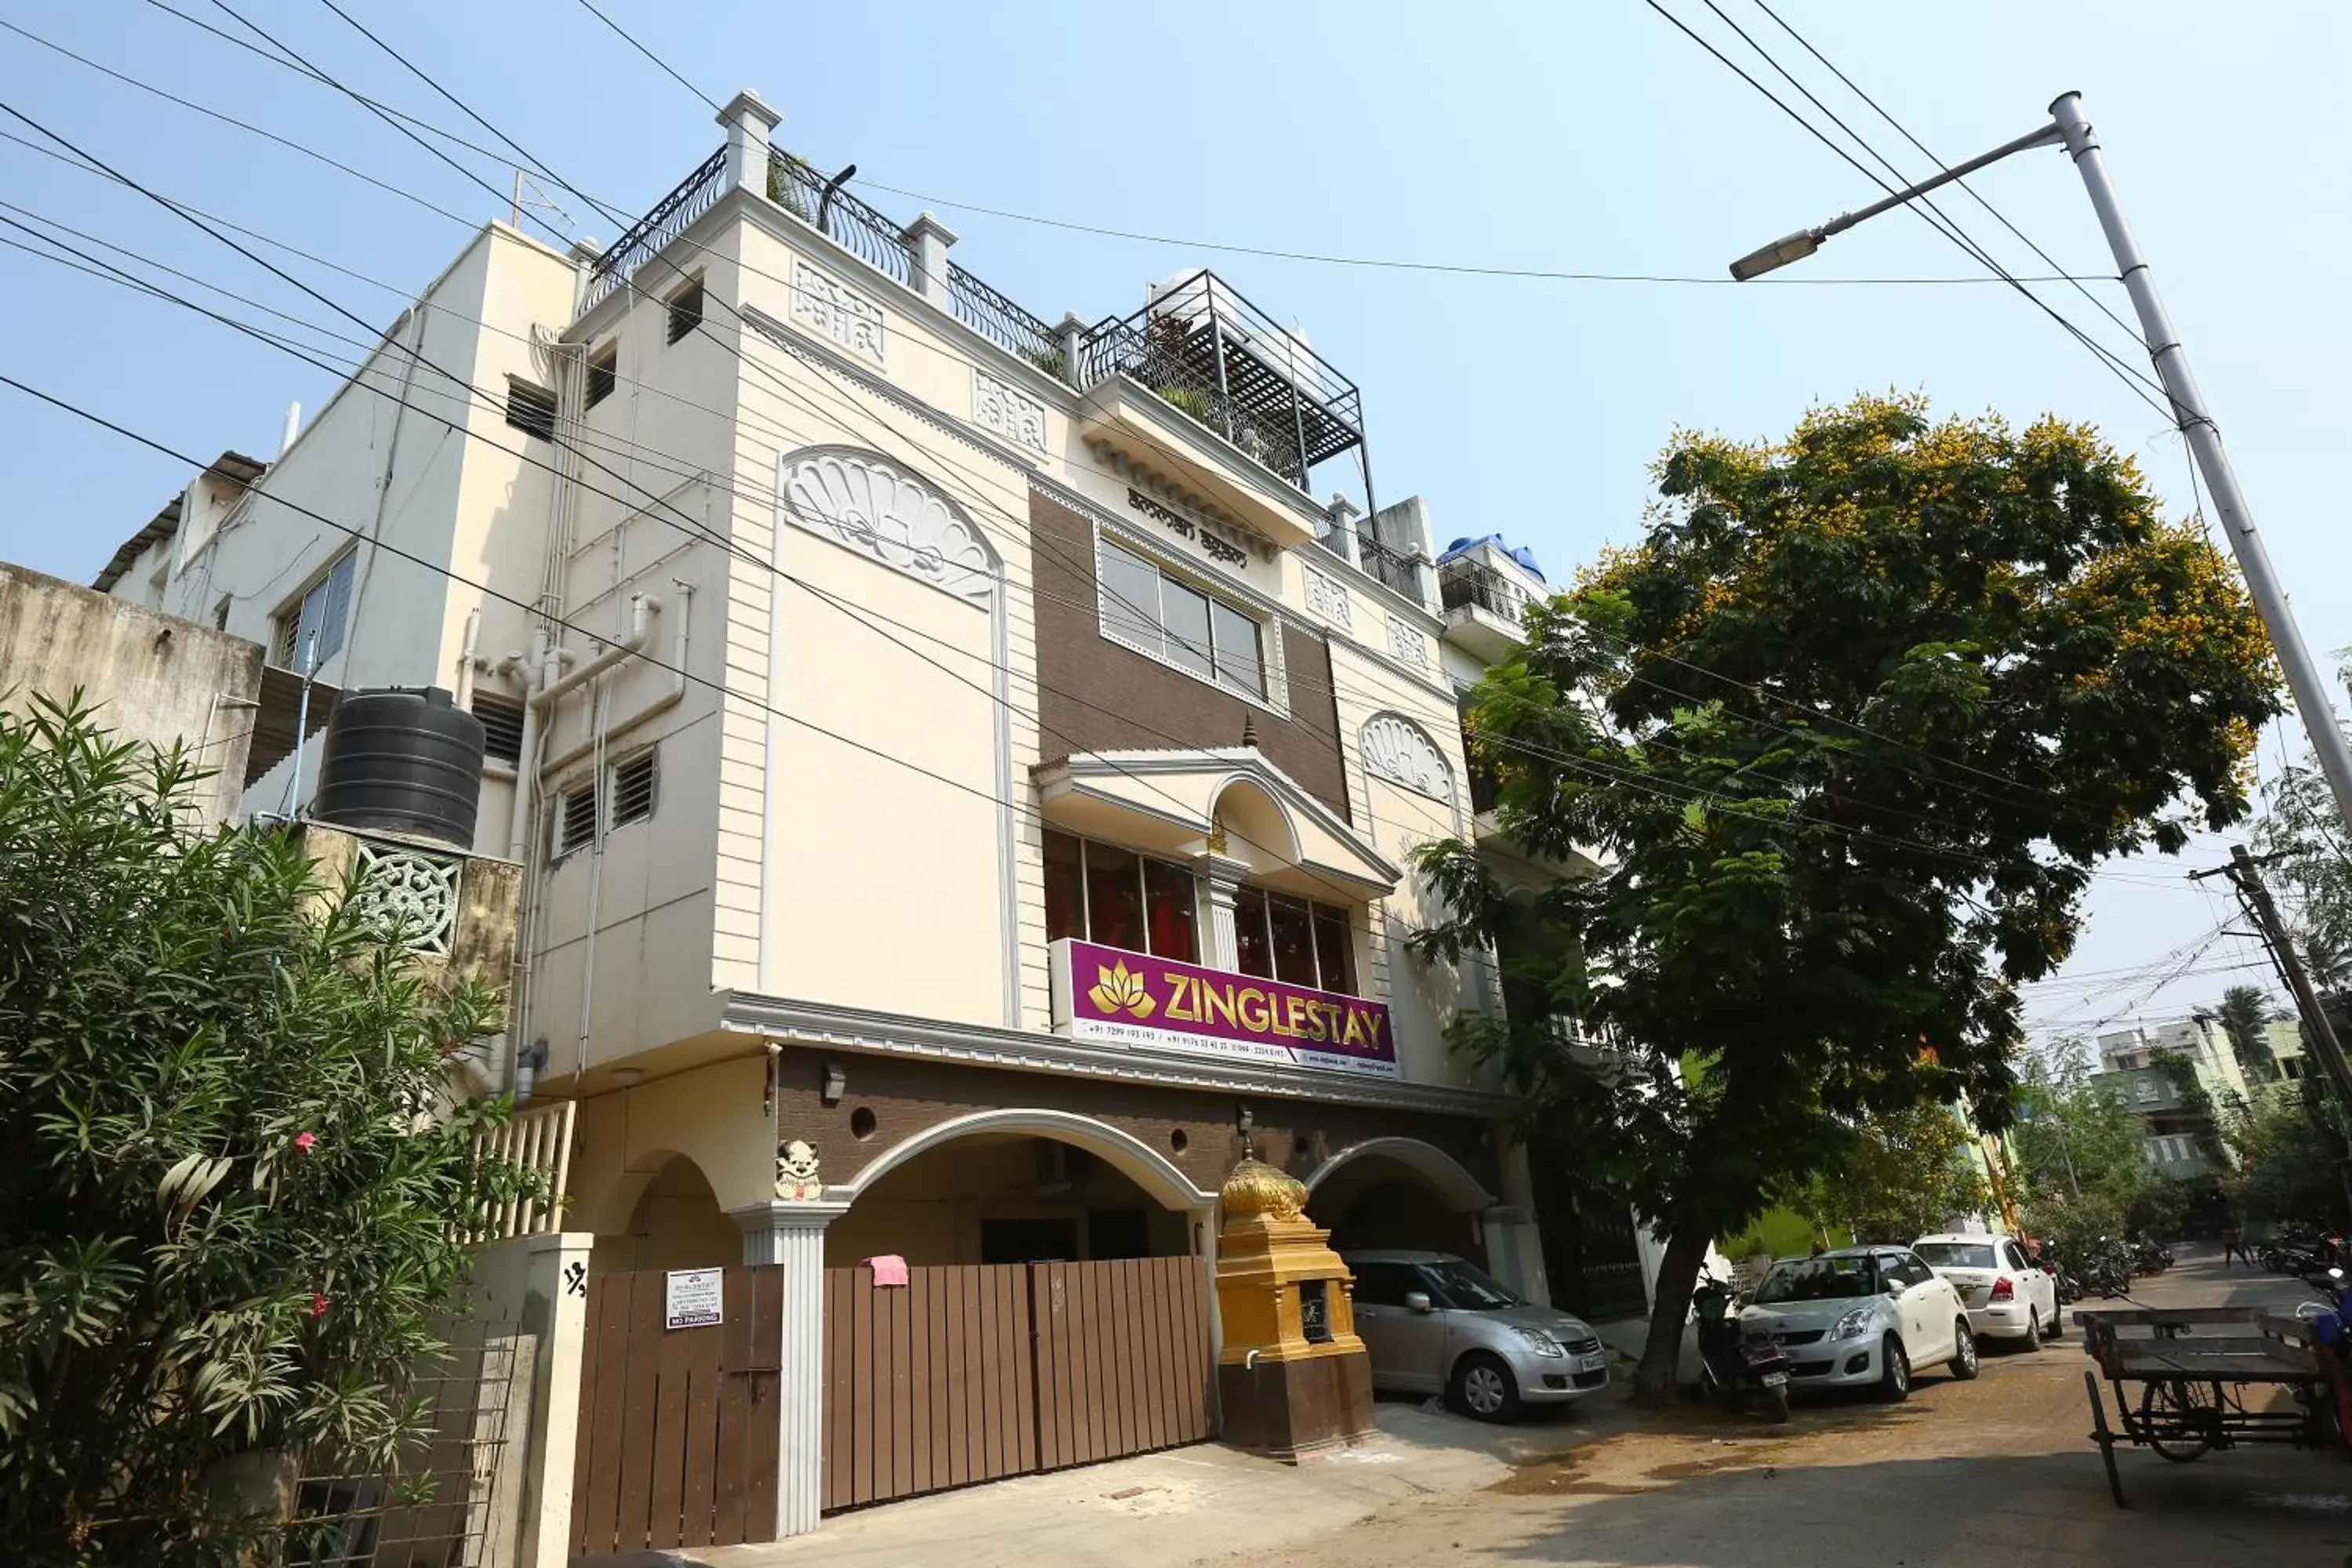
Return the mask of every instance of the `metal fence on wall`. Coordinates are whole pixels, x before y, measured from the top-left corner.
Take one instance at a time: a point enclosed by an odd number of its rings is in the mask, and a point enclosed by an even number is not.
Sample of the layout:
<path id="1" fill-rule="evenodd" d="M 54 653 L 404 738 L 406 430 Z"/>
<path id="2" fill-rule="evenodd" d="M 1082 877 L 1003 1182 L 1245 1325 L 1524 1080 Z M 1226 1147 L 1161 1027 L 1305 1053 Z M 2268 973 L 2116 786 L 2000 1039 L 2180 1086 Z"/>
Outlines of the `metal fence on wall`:
<path id="1" fill-rule="evenodd" d="M 448 1346 L 420 1369 L 405 1392 L 424 1404 L 428 1436 L 404 1448 L 393 1467 L 358 1468 L 331 1448 L 305 1454 L 297 1485 L 294 1540 L 289 1561 L 319 1568 L 497 1568 L 506 1561 L 499 1527 L 502 1515 L 499 1489 L 510 1404 L 529 1397 L 528 1375 L 519 1376 L 517 1324 L 477 1320 L 439 1324 Z"/>

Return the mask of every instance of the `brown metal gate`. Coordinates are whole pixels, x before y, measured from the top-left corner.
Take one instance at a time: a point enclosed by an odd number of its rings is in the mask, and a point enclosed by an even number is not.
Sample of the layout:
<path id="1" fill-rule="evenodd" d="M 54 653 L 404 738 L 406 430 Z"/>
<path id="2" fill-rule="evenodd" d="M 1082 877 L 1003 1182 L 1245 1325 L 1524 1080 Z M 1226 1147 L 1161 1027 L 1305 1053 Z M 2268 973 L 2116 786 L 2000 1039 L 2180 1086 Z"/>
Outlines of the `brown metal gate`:
<path id="1" fill-rule="evenodd" d="M 826 1511 L 1203 1440 L 1212 1435 L 1213 1402 L 1205 1269 L 1200 1258 L 1172 1257 L 1089 1262 L 909 1268 L 907 1286 L 876 1289 L 866 1268 L 825 1270 L 824 1502 Z"/>
<path id="2" fill-rule="evenodd" d="M 574 1553 L 595 1554 L 762 1542 L 776 1538 L 780 1430 L 778 1369 L 782 1345 L 782 1275 L 776 1268 L 737 1266 L 724 1269 L 719 1325 L 665 1329 L 666 1274 L 658 1269 L 591 1275 L 574 1475 L 572 1547 Z"/>

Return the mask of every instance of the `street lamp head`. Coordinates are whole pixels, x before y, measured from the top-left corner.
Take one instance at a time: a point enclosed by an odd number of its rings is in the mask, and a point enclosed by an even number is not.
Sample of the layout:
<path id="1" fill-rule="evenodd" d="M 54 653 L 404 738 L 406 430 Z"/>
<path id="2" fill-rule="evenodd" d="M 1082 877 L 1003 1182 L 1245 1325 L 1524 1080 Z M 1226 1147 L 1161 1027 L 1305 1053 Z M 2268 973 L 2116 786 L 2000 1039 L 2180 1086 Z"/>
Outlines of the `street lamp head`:
<path id="1" fill-rule="evenodd" d="M 1811 256 L 1818 250 L 1822 237 L 1820 230 L 1805 230 L 1781 238 L 1732 263 L 1729 269 L 1731 277 L 1737 281 L 1746 281 Z"/>

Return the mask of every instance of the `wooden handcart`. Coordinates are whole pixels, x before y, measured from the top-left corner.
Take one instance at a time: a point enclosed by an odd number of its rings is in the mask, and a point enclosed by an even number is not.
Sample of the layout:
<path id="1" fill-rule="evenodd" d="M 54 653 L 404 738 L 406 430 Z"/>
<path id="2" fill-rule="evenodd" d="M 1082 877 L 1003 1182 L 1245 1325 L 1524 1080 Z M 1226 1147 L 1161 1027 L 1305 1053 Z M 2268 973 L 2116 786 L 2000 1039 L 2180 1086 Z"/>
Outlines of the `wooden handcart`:
<path id="1" fill-rule="evenodd" d="M 2116 1507 L 2127 1507 L 2114 1452 L 2118 1442 L 2148 1447 L 2170 1461 L 2189 1462 L 2210 1451 L 2260 1442 L 2316 1447 L 2341 1446 L 2351 1405 L 2338 1358 L 2319 1342 L 2311 1321 L 2246 1306 L 2178 1309 L 2083 1310 L 2075 1314 L 2085 1352 L 2095 1365 L 2084 1373 L 2094 1419 L 2092 1440 L 2099 1446 Z M 2103 1378 L 2112 1386 L 2117 1424 L 2111 1428 L 2099 1386 Z"/>

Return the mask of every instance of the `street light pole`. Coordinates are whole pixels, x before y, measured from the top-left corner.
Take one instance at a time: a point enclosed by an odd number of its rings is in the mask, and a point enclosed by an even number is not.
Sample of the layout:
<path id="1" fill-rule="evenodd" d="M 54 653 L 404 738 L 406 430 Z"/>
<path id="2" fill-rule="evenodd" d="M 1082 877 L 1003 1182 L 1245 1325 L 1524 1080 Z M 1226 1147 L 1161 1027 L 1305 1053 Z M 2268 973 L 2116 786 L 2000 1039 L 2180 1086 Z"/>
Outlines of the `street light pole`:
<path id="1" fill-rule="evenodd" d="M 2211 493 L 2216 511 L 2258 609 L 2266 626 L 2315 755 L 2347 823 L 2352 823 L 2352 751 L 2336 720 L 2326 683 L 2294 623 L 2294 618 L 2179 340 L 2104 165 L 2100 145 L 2083 110 L 2079 93 L 2068 92 L 2053 101 L 2051 110 L 2080 174 L 2142 326 L 2156 370 L 2174 406 L 2177 421 Z"/>
<path id="2" fill-rule="evenodd" d="M 2300 633 L 2168 314 L 2105 170 L 2098 142 L 2074 91 L 2052 103 L 2052 123 L 1864 209 L 1782 239 L 1732 264 L 1731 274 L 1741 282 L 1811 254 L 1824 238 L 2019 151 L 2062 142 L 2077 167 L 2139 319 L 2155 369 L 2173 406 L 2174 416 L 2202 476 L 2258 613 L 2263 620 L 2316 760 L 2347 826 L 2352 827 L 2352 748 L 2336 720 L 2326 684 Z"/>

